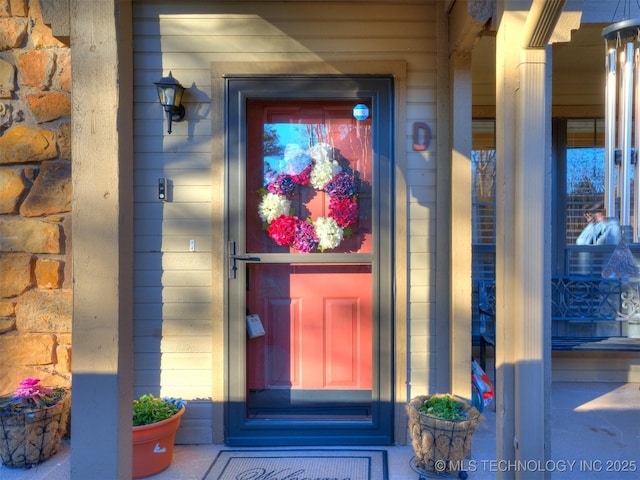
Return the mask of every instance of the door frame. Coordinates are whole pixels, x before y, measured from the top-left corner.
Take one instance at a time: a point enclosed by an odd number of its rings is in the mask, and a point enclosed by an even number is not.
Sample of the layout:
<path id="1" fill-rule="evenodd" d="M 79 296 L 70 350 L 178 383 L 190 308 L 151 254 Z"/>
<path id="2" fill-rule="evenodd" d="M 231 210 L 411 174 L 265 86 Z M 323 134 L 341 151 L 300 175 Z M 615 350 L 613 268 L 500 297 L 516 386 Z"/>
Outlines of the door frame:
<path id="1" fill-rule="evenodd" d="M 387 196 L 393 205 L 391 214 L 392 222 L 389 226 L 394 244 L 394 258 L 388 268 L 396 281 L 388 286 L 391 291 L 390 302 L 384 314 L 402 321 L 389 321 L 388 338 L 382 347 L 387 351 L 382 353 L 390 356 L 390 369 L 384 394 L 391 404 L 393 422 L 392 438 L 378 439 L 378 443 L 406 443 L 406 416 L 404 409 L 407 399 L 407 289 L 407 242 L 406 235 L 407 219 L 404 143 L 405 121 L 406 62 L 401 61 L 388 62 L 271 62 L 255 63 L 231 62 L 212 64 L 212 173 L 213 177 L 212 212 L 212 264 L 214 275 L 212 290 L 214 304 L 221 306 L 212 319 L 213 355 L 212 382 L 213 434 L 214 442 L 221 443 L 225 442 L 226 419 L 225 408 L 235 401 L 230 391 L 227 376 L 231 352 L 238 347 L 230 344 L 228 292 L 226 288 L 227 260 L 225 247 L 228 236 L 228 227 L 226 223 L 226 195 L 227 173 L 225 169 L 227 151 L 226 84 L 229 78 L 277 76 L 315 76 L 336 78 L 350 76 L 393 77 L 391 110 L 392 126 L 389 150 L 392 174 L 396 180 Z M 331 443 L 329 438 L 323 438 L 318 443 Z M 264 443 L 264 437 L 257 437 L 256 442 Z M 333 439 L 340 444 L 346 440 Z M 375 444 L 371 439 L 367 444 Z"/>

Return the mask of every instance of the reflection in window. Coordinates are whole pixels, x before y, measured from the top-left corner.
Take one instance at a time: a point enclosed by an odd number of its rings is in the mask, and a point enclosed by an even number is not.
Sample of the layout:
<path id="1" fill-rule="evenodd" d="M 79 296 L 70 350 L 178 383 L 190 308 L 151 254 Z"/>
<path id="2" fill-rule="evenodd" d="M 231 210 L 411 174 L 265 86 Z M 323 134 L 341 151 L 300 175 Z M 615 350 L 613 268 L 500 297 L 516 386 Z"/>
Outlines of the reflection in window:
<path id="1" fill-rule="evenodd" d="M 473 185 L 472 197 L 473 207 L 473 243 L 491 244 L 495 243 L 495 174 L 496 170 L 495 133 L 495 122 L 492 118 L 488 120 L 473 120 L 473 148 L 471 157 Z"/>
<path id="2" fill-rule="evenodd" d="M 293 102 L 254 100 L 250 102 L 256 122 L 248 122 L 247 171 L 259 173 L 247 176 L 247 224 L 252 227 L 247 229 L 246 246 L 248 251 L 270 253 L 370 253 L 372 249 L 372 182 L 373 178 L 372 119 L 357 121 L 352 114 L 353 102 Z"/>
<path id="3" fill-rule="evenodd" d="M 277 124 L 264 124 L 264 142 L 263 147 L 265 174 L 265 187 L 274 175 L 284 174 L 289 175 L 297 175 L 301 173 L 311 164 L 312 160 L 308 150 L 314 145 L 321 142 L 314 134 L 317 127 L 322 129 L 324 125 L 279 123 Z"/>
<path id="4" fill-rule="evenodd" d="M 604 121 L 600 119 L 569 119 L 567 123 L 566 178 L 566 244 L 574 244 L 578 236 L 585 226 L 585 210 L 604 202 L 604 183 L 605 171 L 604 148 Z"/>
<path id="5" fill-rule="evenodd" d="M 496 163 L 495 136 L 495 119 L 473 119 L 472 124 L 472 147 L 471 158 L 472 180 L 472 277 L 475 289 L 481 280 L 495 280 L 495 185 Z M 478 297 L 476 289 L 472 302 L 474 302 L 472 325 L 472 336 L 477 340 L 480 330 L 478 314 Z"/>

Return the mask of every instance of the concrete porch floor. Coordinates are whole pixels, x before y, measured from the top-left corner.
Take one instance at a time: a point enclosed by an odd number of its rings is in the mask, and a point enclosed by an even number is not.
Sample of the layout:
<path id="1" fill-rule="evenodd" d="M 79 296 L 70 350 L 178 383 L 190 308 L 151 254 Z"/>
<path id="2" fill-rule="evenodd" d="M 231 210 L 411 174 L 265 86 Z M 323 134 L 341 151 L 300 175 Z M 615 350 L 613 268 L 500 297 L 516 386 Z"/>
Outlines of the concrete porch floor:
<path id="1" fill-rule="evenodd" d="M 547 463 L 535 461 L 509 466 L 497 462 L 495 452 L 495 412 L 492 406 L 485 410 L 485 421 L 476 430 L 473 441 L 472 456 L 467 462 L 469 479 L 487 480 L 496 478 L 499 471 L 552 470 L 552 479 L 569 479 L 620 480 L 640 478 L 640 383 L 580 383 L 554 382 L 552 389 L 552 433 L 551 460 Z M 168 470 L 149 478 L 153 480 L 202 480 L 220 449 L 228 448 L 223 445 L 179 445 L 175 447 L 173 462 Z M 64 441 L 59 452 L 49 460 L 31 469 L 10 469 L 0 465 L 0 480 L 68 480 L 70 476 L 70 446 L 68 441 Z M 383 447 L 388 453 L 388 480 L 418 480 L 419 474 L 410 466 L 414 454 L 411 446 Z M 458 478 L 454 475 L 433 478 Z M 93 480 L 117 480 L 96 478 Z"/>

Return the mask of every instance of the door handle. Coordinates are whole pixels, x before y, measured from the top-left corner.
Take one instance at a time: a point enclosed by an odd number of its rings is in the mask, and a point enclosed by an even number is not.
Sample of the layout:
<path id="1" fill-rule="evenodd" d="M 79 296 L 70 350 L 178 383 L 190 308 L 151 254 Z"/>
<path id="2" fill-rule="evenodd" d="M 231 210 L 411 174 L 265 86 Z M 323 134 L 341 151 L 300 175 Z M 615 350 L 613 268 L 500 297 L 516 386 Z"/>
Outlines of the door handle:
<path id="1" fill-rule="evenodd" d="M 255 262 L 260 261 L 260 257 L 253 257 L 246 254 L 236 254 L 236 241 L 228 241 L 228 279 L 235 279 L 238 267 L 237 266 L 237 261 L 246 261 Z"/>
<path id="2" fill-rule="evenodd" d="M 246 255 L 238 255 L 232 254 L 234 255 L 229 255 L 229 258 L 233 260 L 253 261 L 260 261 L 260 257 L 254 257 L 244 254 Z"/>

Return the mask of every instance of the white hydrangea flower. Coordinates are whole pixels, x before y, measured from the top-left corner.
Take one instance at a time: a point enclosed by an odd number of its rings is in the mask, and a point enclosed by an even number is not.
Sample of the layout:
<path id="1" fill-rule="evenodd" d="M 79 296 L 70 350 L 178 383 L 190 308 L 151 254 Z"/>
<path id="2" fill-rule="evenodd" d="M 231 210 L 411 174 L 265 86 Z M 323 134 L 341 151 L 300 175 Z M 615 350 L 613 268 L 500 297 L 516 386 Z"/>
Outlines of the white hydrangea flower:
<path id="1" fill-rule="evenodd" d="M 286 196 L 279 195 L 272 193 L 268 193 L 263 196 L 262 200 L 258 208 L 258 213 L 261 219 L 265 222 L 270 223 L 281 215 L 289 215 L 291 208 L 291 204 L 289 200 Z"/>
<path id="2" fill-rule="evenodd" d="M 336 174 L 342 171 L 342 170 L 337 161 L 316 161 L 310 175 L 310 184 L 317 190 L 322 190 Z"/>
<path id="3" fill-rule="evenodd" d="M 343 230 L 339 227 L 337 223 L 333 218 L 325 217 L 319 217 L 314 223 L 314 229 L 319 241 L 318 248 L 321 251 L 336 248 L 342 242 L 343 236 Z"/>

